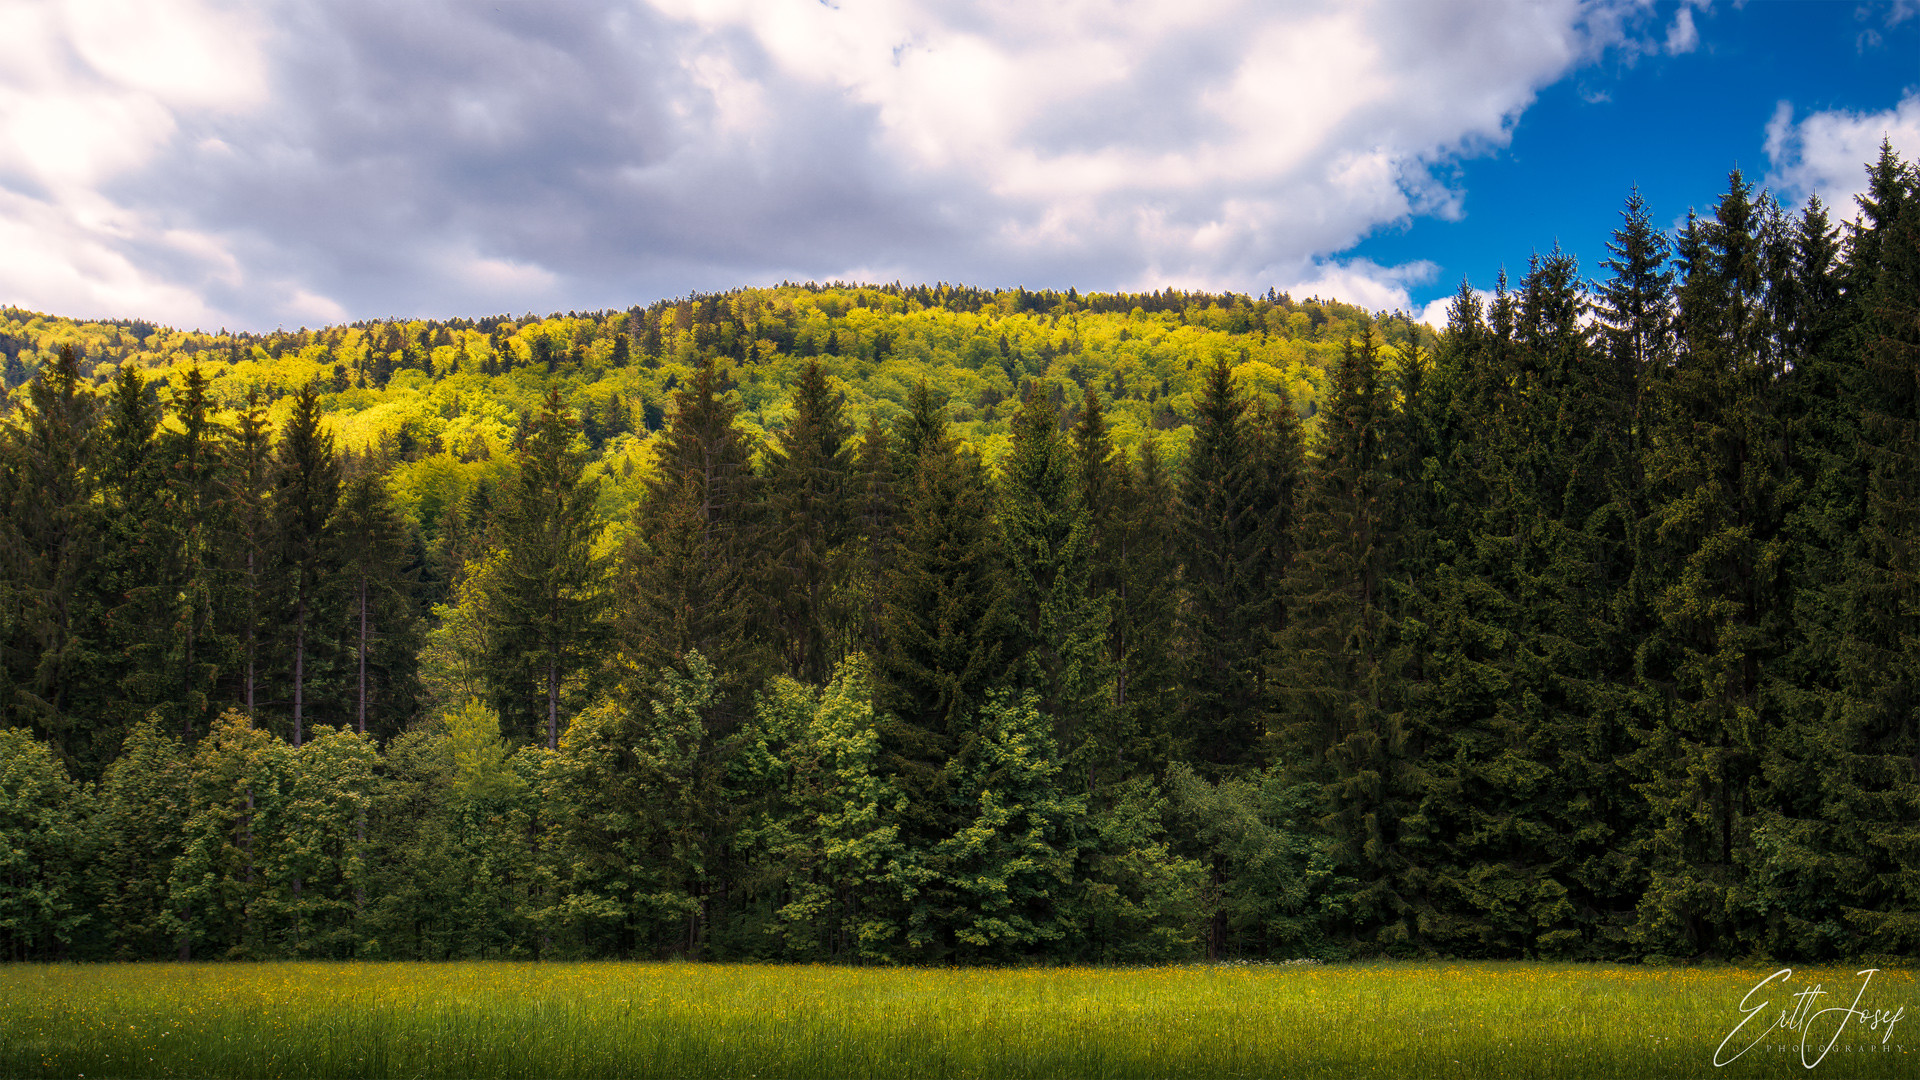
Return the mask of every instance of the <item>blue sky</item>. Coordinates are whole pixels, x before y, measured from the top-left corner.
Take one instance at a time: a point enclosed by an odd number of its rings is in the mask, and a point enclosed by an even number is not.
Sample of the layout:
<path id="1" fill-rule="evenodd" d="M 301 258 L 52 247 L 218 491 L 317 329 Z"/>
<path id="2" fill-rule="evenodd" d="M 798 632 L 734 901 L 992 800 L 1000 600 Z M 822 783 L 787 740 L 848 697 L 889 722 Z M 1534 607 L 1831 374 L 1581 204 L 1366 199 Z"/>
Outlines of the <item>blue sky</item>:
<path id="1" fill-rule="evenodd" d="M 1881 137 L 1920 157 L 1920 1 L 1463 0 L 412 0 L 0 0 L 0 302 L 73 316 L 137 316 L 188 327 L 269 329 L 358 319 L 605 308 L 782 279 L 956 281 L 991 287 L 1278 289 L 1434 314 L 1464 277 L 1480 288 L 1558 240 L 1594 272 L 1631 184 L 1666 222 L 1713 201 L 1734 164 L 1794 205 L 1816 190 L 1844 214 Z"/>
<path id="2" fill-rule="evenodd" d="M 1514 125 L 1509 146 L 1459 163 L 1454 184 L 1463 191 L 1461 218 L 1419 217 L 1380 229 L 1349 252 L 1388 266 L 1423 258 L 1436 264 L 1435 276 L 1410 290 L 1416 304 L 1445 300 L 1465 277 L 1477 288 L 1490 288 L 1502 266 L 1517 280 L 1530 254 L 1558 244 L 1578 257 L 1588 277 L 1600 275 L 1605 246 L 1630 189 L 1636 185 L 1660 223 L 1678 223 L 1690 207 L 1708 213 L 1737 166 L 1754 186 L 1769 186 L 1789 209 L 1798 210 L 1817 189 L 1836 219 L 1854 212 L 1850 196 L 1864 164 L 1849 154 L 1816 165 L 1814 178 L 1768 150 L 1769 129 L 1816 115 L 1856 119 L 1853 146 L 1878 147 L 1875 119 L 1896 124 L 1889 132 L 1910 160 L 1920 149 L 1913 141 L 1920 107 L 1892 117 L 1881 116 L 1920 89 L 1920 19 L 1914 5 L 1867 5 L 1828 0 L 1758 1 L 1689 12 L 1698 40 L 1684 52 L 1619 50 L 1543 89 Z"/>

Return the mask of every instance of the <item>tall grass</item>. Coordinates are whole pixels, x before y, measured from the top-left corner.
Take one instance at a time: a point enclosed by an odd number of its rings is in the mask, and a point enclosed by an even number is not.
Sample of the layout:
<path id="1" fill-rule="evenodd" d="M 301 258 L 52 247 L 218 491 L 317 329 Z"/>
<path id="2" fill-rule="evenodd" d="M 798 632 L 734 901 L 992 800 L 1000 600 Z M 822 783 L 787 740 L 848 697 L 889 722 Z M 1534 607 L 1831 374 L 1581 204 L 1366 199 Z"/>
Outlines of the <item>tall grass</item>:
<path id="1" fill-rule="evenodd" d="M 0 967 L 0 1076 L 89 1077 L 1025 1077 L 1435 1076 L 1450 1077 L 1920 1076 L 1920 1015 L 1896 1023 L 1887 1042 L 1855 1021 L 1838 1047 L 1811 1074 L 1800 1065 L 1797 1032 L 1775 1034 L 1722 1070 L 1712 1064 L 1716 1048 L 1741 1017 L 1739 1003 L 1771 968 L 1660 969 L 1511 963 L 990 970 L 936 970 L 625 963 L 310 964 Z M 1828 993 L 1819 1006 L 1850 1005 L 1860 981 L 1849 969 L 1796 970 L 1790 985 L 1757 995 L 1774 1003 L 1746 1029 L 1755 1035 L 1817 981 Z M 1920 1011 L 1920 990 L 1912 971 L 1882 972 L 1874 977 L 1862 1007 Z"/>

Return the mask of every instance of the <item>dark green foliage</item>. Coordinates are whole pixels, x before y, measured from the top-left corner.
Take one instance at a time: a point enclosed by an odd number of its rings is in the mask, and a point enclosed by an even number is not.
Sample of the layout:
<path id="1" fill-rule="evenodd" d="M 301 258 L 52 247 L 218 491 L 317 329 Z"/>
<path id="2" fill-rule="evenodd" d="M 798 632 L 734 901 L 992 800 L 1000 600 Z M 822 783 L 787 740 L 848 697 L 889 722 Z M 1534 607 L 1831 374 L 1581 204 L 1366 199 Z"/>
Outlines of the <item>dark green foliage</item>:
<path id="1" fill-rule="evenodd" d="M 336 637 L 353 657 L 348 692 L 353 727 L 359 734 L 389 737 L 399 732 L 408 718 L 413 699 L 418 647 L 417 616 L 406 573 L 414 551 L 404 522 L 396 515 L 380 476 L 363 470 L 346 481 L 332 523 L 339 545 L 342 568 L 336 591 Z"/>
<path id="2" fill-rule="evenodd" d="M 1761 265 L 1763 212 L 1737 172 L 1712 221 L 1691 220 L 1679 243 L 1685 278 L 1678 291 L 1678 356 L 1652 389 L 1656 409 L 1645 460 L 1652 533 L 1644 553 L 1659 569 L 1651 576 L 1658 629 L 1641 648 L 1640 667 L 1656 696 L 1637 760 L 1653 823 L 1645 855 L 1652 876 L 1635 933 L 1646 948 L 1682 952 L 1731 947 L 1747 899 L 1738 865 L 1747 859 L 1759 769 L 1779 718 L 1763 672 L 1785 651 L 1789 603 L 1783 518 L 1791 497 L 1779 404 L 1780 358 L 1767 314 Z"/>
<path id="3" fill-rule="evenodd" d="M 675 417 L 664 435 L 658 471 L 648 484 L 622 559 L 620 589 L 626 600 L 616 619 L 635 708 L 654 697 L 652 681 L 696 650 L 708 659 L 720 679 L 720 700 L 710 715 L 719 734 L 743 720 L 750 710 L 750 686 L 765 674 L 771 658 L 764 639 L 750 629 L 765 609 L 759 587 L 765 565 L 751 563 L 749 554 L 760 539 L 760 485 L 751 465 L 749 447 L 736 421 L 738 405 L 720 369 L 704 364 L 689 387 L 677 392 Z"/>
<path id="4" fill-rule="evenodd" d="M 101 678 L 97 613 L 90 590 L 103 530 L 95 500 L 98 481 L 96 458 L 101 439 L 95 395 L 81 380 L 77 357 L 69 347 L 30 384 L 27 403 L 7 439 L 8 501 L 5 515 L 7 574 L 7 671 L 12 697 L 7 703 L 9 723 L 31 728 L 69 760 L 98 761 L 89 730 L 69 710 L 88 707 Z"/>
<path id="5" fill-rule="evenodd" d="M 769 550 L 768 585 L 780 631 L 781 651 L 789 676 L 817 684 L 824 683 L 833 666 L 852 646 L 857 614 L 839 600 L 856 553 L 852 504 L 855 497 L 852 428 L 844 415 L 844 397 L 828 388 L 824 369 L 813 362 L 803 369 L 794 393 L 794 415 L 768 456 L 766 487 Z"/>
<path id="6" fill-rule="evenodd" d="M 1399 820 L 1411 811 L 1416 787 L 1405 712 L 1404 655 L 1392 587 L 1401 485 L 1390 469 L 1390 387 L 1371 329 L 1347 346 L 1323 420 L 1313 473 L 1301 497 L 1297 549 L 1283 584 L 1288 614 L 1269 660 L 1281 759 L 1297 782 L 1313 784 L 1320 793 L 1322 820 L 1342 869 L 1360 881 L 1341 929 L 1356 934 L 1378 933 L 1382 945 L 1406 941 L 1413 931 L 1401 875 L 1406 865 Z"/>
<path id="7" fill-rule="evenodd" d="M 1082 479 L 1070 442 L 1060 431 L 1052 403 L 1030 383 L 1013 425 L 1013 448 L 1002 466 L 997 514 L 1007 566 L 1009 605 L 1019 633 L 1011 647 L 1025 662 L 1016 679 L 1037 694 L 1041 711 L 1052 720 L 1055 742 L 1091 782 L 1095 762 L 1111 762 L 1122 746 L 1110 703 L 1109 674 L 1104 647 L 1108 621 L 1107 602 L 1095 593 L 1092 582 L 1095 536 Z"/>
<path id="8" fill-rule="evenodd" d="M 1859 222 L 1840 235 L 1817 200 L 1792 219 L 1740 180 L 1670 248 L 1634 195 L 1594 286 L 1556 249 L 1486 302 L 1465 285 L 1438 339 L 1404 319 L 1283 297 L 1103 296 L 917 287 L 782 286 L 598 315 L 361 326 L 235 338 L 0 317 L 42 359 L 0 441 L 0 942 L 15 958 L 672 956 L 875 962 L 1157 961 L 1201 956 L 1857 957 L 1920 949 L 1920 739 L 1912 721 L 1920 669 L 1920 176 L 1888 150 L 1872 168 Z M 602 570 L 598 529 L 622 518 L 617 574 Z"/>
<path id="9" fill-rule="evenodd" d="M 330 527 L 340 491 L 340 468 L 331 434 L 324 427 L 317 384 L 310 383 L 295 396 L 293 410 L 274 456 L 272 508 L 277 564 L 281 571 L 277 598 L 288 629 L 286 665 L 291 711 L 291 740 L 297 748 L 305 739 L 310 664 L 316 663 L 333 643 L 315 624 L 323 594 L 338 566 L 337 538 Z"/>
<path id="10" fill-rule="evenodd" d="M 601 526 L 592 513 L 596 490 L 582 475 L 582 461 L 572 445 L 578 428 L 555 392 L 550 390 L 545 407 L 516 455 L 514 478 L 502 493 L 498 514 L 504 550 L 485 585 L 487 617 L 493 628 L 487 671 L 496 706 L 514 738 L 529 738 L 557 748 L 563 701 L 575 693 L 574 677 L 595 664 L 606 600 L 593 544 Z"/>
<path id="11" fill-rule="evenodd" d="M 891 765 L 899 772 L 916 813 L 931 813 L 938 800 L 931 797 L 939 772 L 969 730 L 972 712 L 1004 677 L 1013 658 L 1009 651 L 1015 628 L 1004 581 L 991 492 L 984 467 L 973 454 L 955 445 L 923 388 L 903 426 L 897 518 L 879 591 L 878 701 L 892 716 L 883 728 L 884 746 Z"/>
<path id="12" fill-rule="evenodd" d="M 1294 419 L 1284 400 L 1277 411 L 1260 410 L 1235 389 L 1224 358 L 1209 371 L 1196 410 L 1195 433 L 1181 478 L 1181 551 L 1186 592 L 1183 632 L 1187 667 L 1182 711 L 1193 756 L 1219 768 L 1245 766 L 1258 760 L 1263 702 L 1261 655 L 1268 637 L 1286 626 L 1286 604 L 1277 587 L 1291 564 L 1295 488 L 1300 466 L 1300 446 Z"/>
<path id="13" fill-rule="evenodd" d="M 1862 373 L 1859 446 L 1866 472 L 1859 541 L 1837 590 L 1841 618 L 1837 648 L 1841 678 L 1823 722 L 1812 729 L 1803 757 L 1818 768 L 1821 825 L 1769 832 L 1764 840 L 1787 849 L 1780 882 L 1822 902 L 1817 912 L 1795 912 L 1810 921 L 1825 916 L 1818 930 L 1833 938 L 1832 922 L 1845 924 L 1854 940 L 1876 952 L 1901 953 L 1920 947 L 1920 830 L 1920 733 L 1914 714 L 1920 693 L 1920 519 L 1920 172 L 1884 147 L 1864 202 L 1870 229 L 1857 233 L 1849 255 L 1860 292 L 1853 340 Z M 1834 905 L 1833 894 L 1854 898 Z"/>

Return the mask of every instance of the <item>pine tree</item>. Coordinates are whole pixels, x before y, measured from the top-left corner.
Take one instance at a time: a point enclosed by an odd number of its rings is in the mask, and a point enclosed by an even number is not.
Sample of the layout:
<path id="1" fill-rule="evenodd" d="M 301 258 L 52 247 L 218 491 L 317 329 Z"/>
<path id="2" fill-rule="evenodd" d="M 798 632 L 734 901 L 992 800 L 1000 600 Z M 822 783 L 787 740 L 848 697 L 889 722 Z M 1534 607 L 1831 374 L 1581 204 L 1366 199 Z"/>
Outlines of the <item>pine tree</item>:
<path id="1" fill-rule="evenodd" d="M 269 624 L 271 584 L 278 576 L 280 550 L 273 540 L 273 434 L 257 391 L 249 391 L 245 407 L 237 415 L 232 468 L 226 477 L 222 498 L 231 507 L 221 545 L 224 582 L 215 610 L 227 632 L 238 641 L 240 653 L 233 692 L 248 718 L 256 718 L 263 675 L 261 650 Z"/>
<path id="2" fill-rule="evenodd" d="M 396 734 L 410 711 L 416 647 L 413 604 L 404 575 L 412 551 L 405 526 L 390 503 L 383 478 L 365 466 L 345 482 L 333 523 L 339 541 L 343 574 L 341 640 L 352 643 L 354 666 L 350 694 L 356 733 L 368 735 L 370 714 L 375 715 L 374 733 L 385 736 Z"/>
<path id="3" fill-rule="evenodd" d="M 1390 594 L 1399 483 L 1390 471 L 1391 387 L 1384 376 L 1375 331 L 1367 324 L 1358 342 L 1349 339 L 1333 377 L 1318 449 L 1300 503 L 1298 545 L 1284 585 L 1288 616 L 1268 660 L 1276 703 L 1278 744 L 1291 775 L 1320 789 L 1324 805 L 1323 823 L 1359 889 L 1344 926 L 1348 933 L 1390 941 L 1406 937 L 1410 905 L 1399 889 L 1406 858 L 1400 846 L 1400 823 L 1415 796 L 1399 670 L 1404 661 Z"/>
<path id="4" fill-rule="evenodd" d="M 778 618 L 782 653 L 789 676 L 817 685 L 824 684 L 849 642 L 848 615 L 840 610 L 853 526 L 850 501 L 853 496 L 852 426 L 844 417 L 844 396 L 829 389 L 823 367 L 811 362 L 802 371 L 794 393 L 794 414 L 768 456 L 766 481 L 770 593 Z"/>
<path id="5" fill-rule="evenodd" d="M 1107 700 L 1110 677 L 1104 653 L 1108 613 L 1106 601 L 1093 592 L 1094 522 L 1084 499 L 1082 478 L 1070 441 L 1061 435 L 1052 401 L 1030 381 L 1012 424 L 1013 447 L 1001 470 L 997 515 L 1006 562 L 1010 608 L 1020 630 L 1012 649 L 1021 659 L 1019 682 L 1037 694 L 1039 706 L 1054 726 L 1054 741 L 1091 784 L 1095 762 L 1111 761 L 1121 744 Z"/>
<path id="6" fill-rule="evenodd" d="M 1884 144 L 1862 204 L 1863 224 L 1848 244 L 1850 284 L 1862 288 L 1854 343 L 1864 375 L 1859 447 L 1867 471 L 1860 534 L 1839 599 L 1844 606 L 1838 648 L 1841 678 L 1818 741 L 1806 756 L 1817 765 L 1823 799 L 1816 831 L 1796 837 L 1812 857 L 1801 859 L 1821 874 L 1808 885 L 1833 887 L 1854 898 L 1843 913 L 1858 941 L 1875 950 L 1907 952 L 1920 945 L 1920 851 L 1914 844 L 1913 822 L 1920 817 L 1920 782 L 1913 762 L 1920 759 L 1920 731 L 1914 719 L 1920 692 L 1920 474 L 1920 168 L 1902 161 Z"/>
<path id="7" fill-rule="evenodd" d="M 709 360 L 698 367 L 690 384 L 676 393 L 675 415 L 662 440 L 657 473 L 650 479 L 622 562 L 622 593 L 633 600 L 622 614 L 620 633 L 628 670 L 629 693 L 637 708 L 655 697 L 661 671 L 683 664 L 686 656 L 697 650 L 712 664 L 719 690 L 714 708 L 704 713 L 717 727 L 710 735 L 722 736 L 749 713 L 751 692 L 769 667 L 768 649 L 755 620 L 764 609 L 759 589 L 760 491 L 745 436 L 737 422 L 739 406 L 721 371 Z"/>
<path id="8" fill-rule="evenodd" d="M 310 639 L 313 619 L 321 609 L 323 593 L 338 565 L 337 539 L 330 525 L 340 492 L 340 470 L 331 433 L 324 428 L 318 382 L 310 382 L 294 394 L 293 410 L 274 454 L 273 513 L 283 588 L 292 623 L 291 657 L 292 743 L 296 748 L 305 741 L 310 661 L 315 657 L 317 640 Z"/>
<path id="9" fill-rule="evenodd" d="M 983 465 L 949 436 L 944 418 L 922 386 L 913 399 L 913 411 L 901 421 L 902 469 L 895 530 L 880 591 L 876 699 L 886 714 L 880 724 L 884 770 L 897 781 L 909 804 L 902 835 L 909 847 L 930 845 L 953 832 L 943 780 L 945 767 L 971 738 L 974 714 L 990 689 L 1002 684 L 1012 663 L 1015 625 L 1009 605 L 990 488 Z"/>
<path id="10" fill-rule="evenodd" d="M 95 701 L 94 732 L 109 747 L 119 742 L 133 718 L 165 703 L 175 680 L 167 662 L 168 643 L 174 635 L 173 602 L 179 583 L 170 580 L 167 535 L 173 523 L 162 516 L 162 479 L 156 435 L 160 421 L 160 407 L 153 387 L 134 364 L 120 366 L 107 395 L 100 471 L 104 532 L 95 583 L 104 615 L 103 642 L 111 655 L 112 701 Z"/>
<path id="11" fill-rule="evenodd" d="M 1274 588 L 1290 560 L 1293 490 L 1299 468 L 1299 443 L 1289 407 L 1266 413 L 1234 389 L 1231 370 L 1222 358 L 1205 375 L 1181 483 L 1181 552 L 1186 592 L 1183 628 L 1187 667 L 1182 712 L 1196 759 L 1219 769 L 1255 765 L 1260 755 L 1264 698 L 1261 658 L 1271 635 L 1285 626 L 1284 603 Z"/>
<path id="12" fill-rule="evenodd" d="M 183 385 L 174 393 L 173 412 L 180 429 L 161 435 L 163 519 L 167 524 L 167 580 L 174 588 L 169 632 L 169 662 L 183 734 L 190 740 L 216 712 L 219 674 L 235 660 L 238 641 L 219 624 L 218 611 L 222 562 L 221 532 L 228 527 L 234 509 L 228 492 L 229 452 L 226 429 L 216 420 L 210 382 L 197 366 L 188 370 Z"/>
<path id="13" fill-rule="evenodd" d="M 1172 762 L 1181 739 L 1175 706 L 1180 670 L 1176 639 L 1180 593 L 1178 551 L 1180 512 L 1176 477 L 1161 462 L 1157 441 L 1149 439 L 1140 446 L 1138 463 L 1125 462 L 1117 474 L 1112 540 L 1115 569 L 1109 651 L 1115 671 L 1115 701 L 1121 712 L 1122 730 L 1130 734 L 1127 759 L 1158 774 Z"/>
<path id="14" fill-rule="evenodd" d="M 1073 451 L 1092 528 L 1090 590 L 1106 605 L 1105 664 L 1111 674 L 1110 727 L 1115 744 L 1111 760 L 1098 765 L 1118 775 L 1130 758 L 1160 769 L 1171 759 L 1174 727 L 1167 722 L 1168 696 L 1176 679 L 1172 650 L 1177 574 L 1174 545 L 1178 497 L 1153 440 L 1143 443 L 1138 467 L 1113 446 L 1100 397 L 1089 387 L 1072 431 Z"/>
<path id="15" fill-rule="evenodd" d="M 514 476 L 500 498 L 497 539 L 505 551 L 487 588 L 487 617 L 492 626 L 489 677 L 500 714 L 512 731 L 558 747 L 563 698 L 574 676 L 593 664 L 606 601 L 600 564 L 592 551 L 599 527 L 593 511 L 598 485 L 583 478 L 584 462 L 572 443 L 579 429 L 552 385 L 527 439 L 517 449 Z"/>
<path id="16" fill-rule="evenodd" d="M 99 659 L 94 596 L 89 595 L 103 531 L 96 502 L 101 436 L 96 397 L 80 376 L 78 356 L 66 345 L 29 386 L 21 421 L 9 432 L 10 503 L 5 514 L 7 573 L 11 583 L 12 631 L 5 662 L 14 695 L 6 704 L 11 724 L 30 728 L 68 760 L 90 755 L 91 732 L 82 729 L 69 710 L 97 689 Z"/>
<path id="17" fill-rule="evenodd" d="M 1658 630 L 1641 646 L 1639 667 L 1661 700 L 1641 737 L 1637 768 L 1653 821 L 1646 855 L 1652 876 L 1635 933 L 1645 949 L 1689 952 L 1738 948 L 1750 819 L 1768 732 L 1777 727 L 1776 702 L 1764 698 L 1762 670 L 1784 651 L 1787 613 L 1783 426 L 1779 419 L 1779 359 L 1767 314 L 1761 264 L 1761 213 L 1738 171 L 1710 221 L 1690 220 L 1678 246 L 1686 277 L 1678 291 L 1679 352 L 1671 369 L 1655 382 L 1658 413 L 1646 458 L 1653 536 L 1642 556 L 1652 560 Z"/>

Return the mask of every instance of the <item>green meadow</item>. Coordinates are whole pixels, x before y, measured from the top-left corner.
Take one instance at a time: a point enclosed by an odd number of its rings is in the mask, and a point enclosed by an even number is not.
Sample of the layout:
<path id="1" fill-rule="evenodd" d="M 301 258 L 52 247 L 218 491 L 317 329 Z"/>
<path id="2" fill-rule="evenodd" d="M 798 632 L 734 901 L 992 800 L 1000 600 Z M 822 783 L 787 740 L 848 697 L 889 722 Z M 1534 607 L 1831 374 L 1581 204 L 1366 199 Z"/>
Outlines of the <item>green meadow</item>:
<path id="1" fill-rule="evenodd" d="M 13 965 L 0 969 L 0 1075 L 15 1077 L 1222 1077 L 1250 1076 L 1579 1077 L 1794 1076 L 1910 1078 L 1920 1074 L 1920 1023 L 1897 1014 L 1920 1006 L 1914 971 L 1879 971 L 1863 989 L 1853 968 L 1800 969 L 1753 990 L 1775 967 L 1660 968 L 1522 963 L 1415 963 L 1213 966 L 1151 968 L 907 969 L 606 962 L 409 964 L 315 963 L 70 966 Z M 1738 1035 L 1743 1003 L 1756 1010 Z"/>

